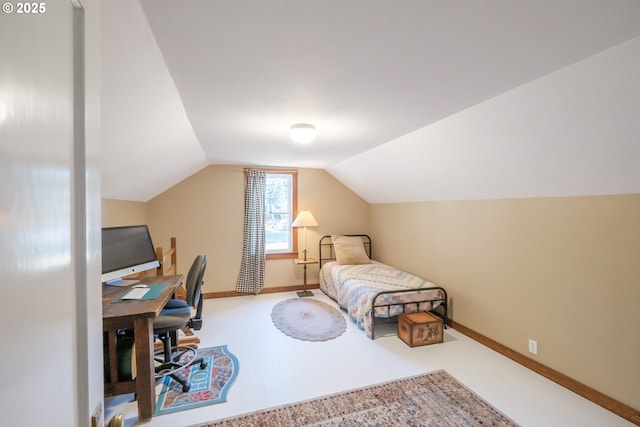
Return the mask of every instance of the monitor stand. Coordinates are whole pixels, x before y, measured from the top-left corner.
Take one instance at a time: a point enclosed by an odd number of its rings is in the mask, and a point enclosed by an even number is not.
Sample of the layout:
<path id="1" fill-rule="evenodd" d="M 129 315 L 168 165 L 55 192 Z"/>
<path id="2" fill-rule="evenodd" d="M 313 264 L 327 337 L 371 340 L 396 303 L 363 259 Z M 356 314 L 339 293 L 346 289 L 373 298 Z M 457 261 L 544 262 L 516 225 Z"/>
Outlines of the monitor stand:
<path id="1" fill-rule="evenodd" d="M 118 279 L 113 279 L 105 282 L 106 285 L 112 286 L 116 286 L 120 287 L 127 286 L 135 284 L 139 282 L 139 280 L 135 279 L 128 279 L 116 278 Z"/>

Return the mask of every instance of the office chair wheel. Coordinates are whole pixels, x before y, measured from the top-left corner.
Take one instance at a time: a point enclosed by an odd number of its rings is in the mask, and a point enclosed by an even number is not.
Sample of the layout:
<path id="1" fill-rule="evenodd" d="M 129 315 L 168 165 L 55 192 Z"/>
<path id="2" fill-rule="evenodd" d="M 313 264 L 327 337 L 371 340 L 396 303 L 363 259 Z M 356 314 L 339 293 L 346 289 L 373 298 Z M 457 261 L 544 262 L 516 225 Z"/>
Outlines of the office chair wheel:
<path id="1" fill-rule="evenodd" d="M 171 360 L 165 361 L 156 359 L 156 361 L 161 363 L 155 367 L 156 379 L 169 375 L 170 376 L 181 370 L 190 366 L 198 361 L 196 357 L 197 355 L 196 350 L 192 348 L 188 347 L 179 347 L 183 350 L 177 358 L 180 359 L 184 353 L 189 353 L 191 357 L 187 362 L 181 363 L 176 362 L 172 355 Z M 156 352 L 156 354 L 160 354 L 163 352 L 161 350 L 160 352 Z M 174 347 L 173 349 L 178 349 L 178 347 Z"/>
<path id="2" fill-rule="evenodd" d="M 203 360 L 200 364 L 200 369 L 205 369 L 207 365 L 207 363 Z"/>

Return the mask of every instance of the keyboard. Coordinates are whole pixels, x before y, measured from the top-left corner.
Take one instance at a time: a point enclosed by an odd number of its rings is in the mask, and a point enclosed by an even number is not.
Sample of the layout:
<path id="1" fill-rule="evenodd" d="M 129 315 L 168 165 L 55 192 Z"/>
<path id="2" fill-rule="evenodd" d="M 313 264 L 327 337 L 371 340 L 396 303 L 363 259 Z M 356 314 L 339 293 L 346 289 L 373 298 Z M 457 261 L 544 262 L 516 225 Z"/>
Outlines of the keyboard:
<path id="1" fill-rule="evenodd" d="M 138 300 L 144 297 L 149 290 L 149 288 L 133 288 L 127 292 L 122 298 L 122 300 Z"/>

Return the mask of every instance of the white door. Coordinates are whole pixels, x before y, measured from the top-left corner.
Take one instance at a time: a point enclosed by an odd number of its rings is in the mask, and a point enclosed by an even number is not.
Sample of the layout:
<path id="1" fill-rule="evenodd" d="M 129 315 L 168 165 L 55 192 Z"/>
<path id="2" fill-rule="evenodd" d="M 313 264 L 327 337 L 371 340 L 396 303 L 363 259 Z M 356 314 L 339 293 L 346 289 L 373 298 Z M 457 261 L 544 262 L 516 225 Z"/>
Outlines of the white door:
<path id="1" fill-rule="evenodd" d="M 87 417 L 77 415 L 85 411 L 87 390 L 87 373 L 77 368 L 87 365 L 87 360 L 78 360 L 79 348 L 86 347 L 86 337 L 78 331 L 79 320 L 77 307 L 78 289 L 82 289 L 78 272 L 86 271 L 86 258 L 77 259 L 77 251 L 84 246 L 85 238 L 74 225 L 84 223 L 84 194 L 73 194 L 84 186 L 74 181 L 74 147 L 82 149 L 82 135 L 74 134 L 74 42 L 74 9 L 70 1 L 56 0 L 39 3 L 3 2 L 0 18 L 0 284 L 2 299 L 0 314 L 0 336 L 2 341 L 0 365 L 0 417 L 2 425 L 47 426 L 86 425 Z M 76 160 L 76 165 L 84 169 L 84 162 Z"/>

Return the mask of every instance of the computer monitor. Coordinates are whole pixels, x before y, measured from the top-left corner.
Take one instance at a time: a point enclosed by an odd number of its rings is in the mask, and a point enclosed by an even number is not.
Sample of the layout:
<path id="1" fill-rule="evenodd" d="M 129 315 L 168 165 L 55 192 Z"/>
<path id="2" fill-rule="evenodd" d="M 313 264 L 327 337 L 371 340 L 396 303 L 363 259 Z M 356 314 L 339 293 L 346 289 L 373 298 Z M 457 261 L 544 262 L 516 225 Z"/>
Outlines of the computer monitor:
<path id="1" fill-rule="evenodd" d="M 102 228 L 102 282 L 111 285 L 121 286 L 128 285 L 138 282 L 138 280 L 122 280 L 125 276 L 156 268 L 159 264 L 147 225 L 136 225 L 132 226 L 110 227 Z"/>

